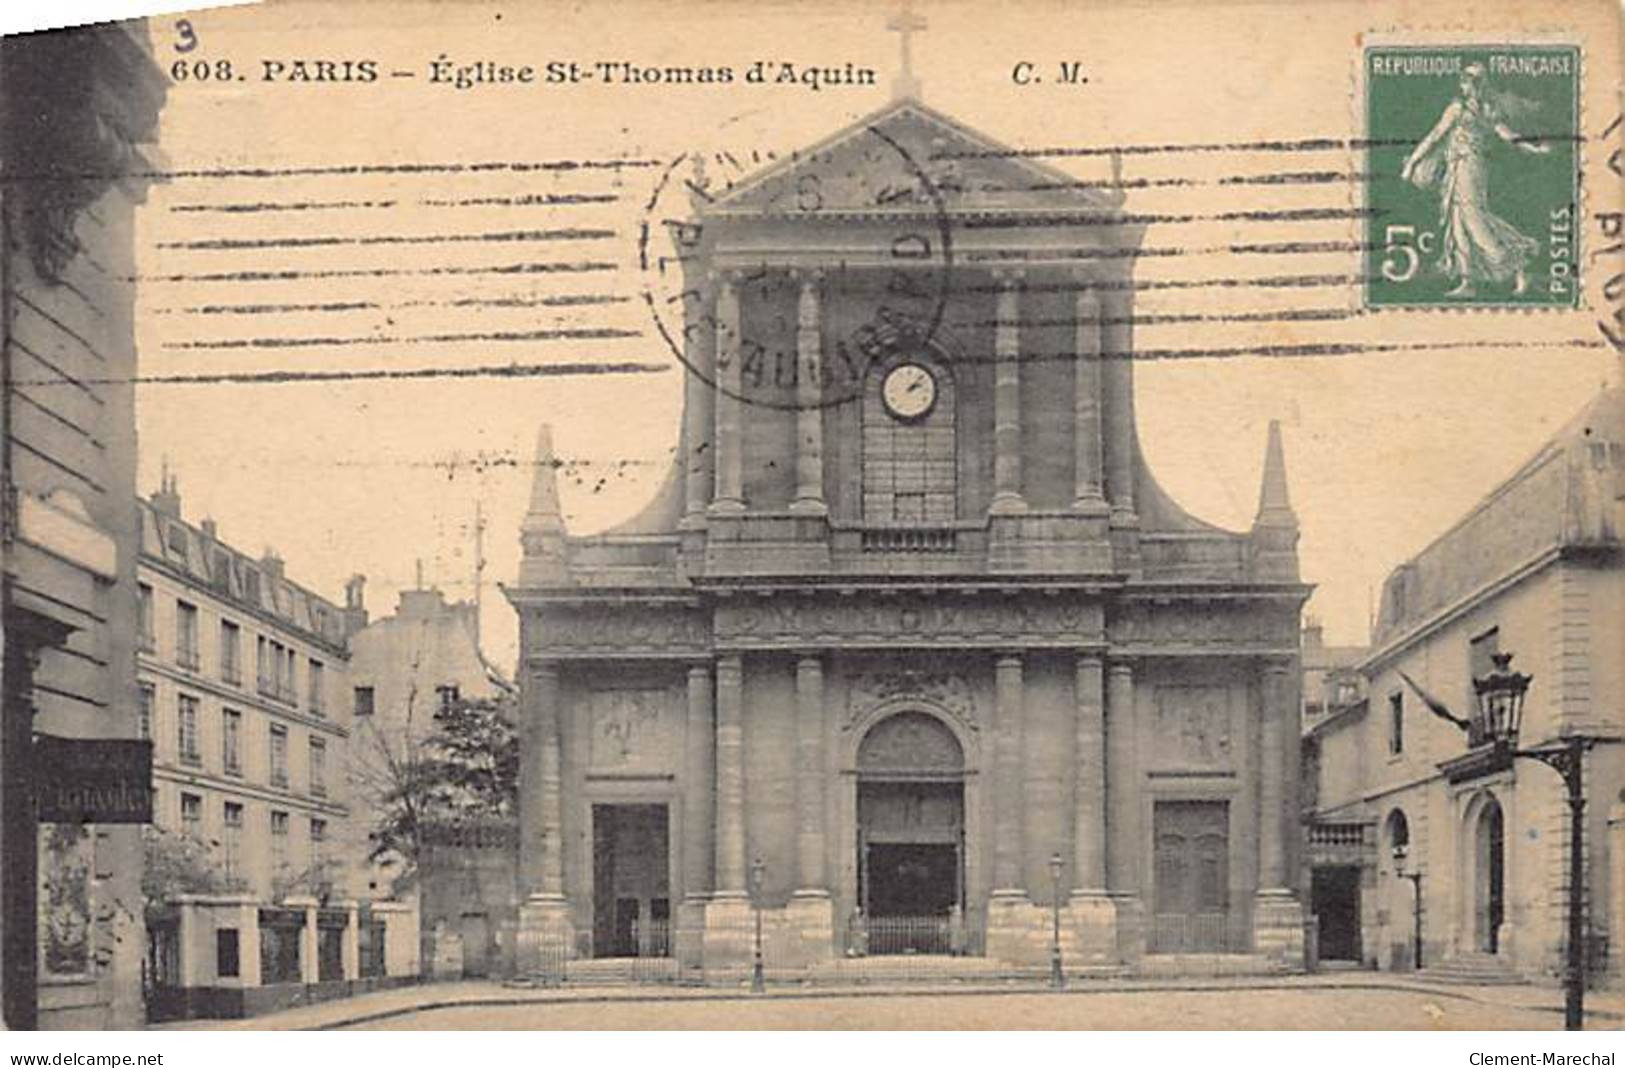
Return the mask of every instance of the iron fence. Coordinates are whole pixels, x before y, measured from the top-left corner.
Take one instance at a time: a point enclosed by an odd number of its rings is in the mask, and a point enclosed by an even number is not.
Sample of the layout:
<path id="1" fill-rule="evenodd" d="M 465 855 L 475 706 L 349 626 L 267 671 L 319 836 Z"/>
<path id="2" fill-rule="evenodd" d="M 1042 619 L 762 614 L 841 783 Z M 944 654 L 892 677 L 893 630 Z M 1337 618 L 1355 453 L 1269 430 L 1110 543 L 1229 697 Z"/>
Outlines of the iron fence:
<path id="1" fill-rule="evenodd" d="M 1224 912 L 1205 913 L 1159 913 L 1154 915 L 1146 950 L 1152 953 L 1245 953 L 1252 950 L 1252 932 L 1248 916 Z"/>

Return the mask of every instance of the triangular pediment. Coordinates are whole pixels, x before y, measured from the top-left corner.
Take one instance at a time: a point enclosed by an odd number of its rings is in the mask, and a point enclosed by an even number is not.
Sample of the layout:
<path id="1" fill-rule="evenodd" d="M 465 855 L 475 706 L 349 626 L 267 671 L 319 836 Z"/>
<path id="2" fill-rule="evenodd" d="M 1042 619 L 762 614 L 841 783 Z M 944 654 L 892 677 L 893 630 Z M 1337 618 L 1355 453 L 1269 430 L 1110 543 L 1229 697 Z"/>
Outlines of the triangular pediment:
<path id="1" fill-rule="evenodd" d="M 1090 183 L 1029 157 L 968 128 L 914 100 L 905 98 L 852 124 L 833 135 L 741 180 L 705 206 L 705 214 L 818 217 L 838 214 L 945 211 L 949 212 L 1110 211 L 1121 205 L 1120 191 L 1111 185 Z"/>

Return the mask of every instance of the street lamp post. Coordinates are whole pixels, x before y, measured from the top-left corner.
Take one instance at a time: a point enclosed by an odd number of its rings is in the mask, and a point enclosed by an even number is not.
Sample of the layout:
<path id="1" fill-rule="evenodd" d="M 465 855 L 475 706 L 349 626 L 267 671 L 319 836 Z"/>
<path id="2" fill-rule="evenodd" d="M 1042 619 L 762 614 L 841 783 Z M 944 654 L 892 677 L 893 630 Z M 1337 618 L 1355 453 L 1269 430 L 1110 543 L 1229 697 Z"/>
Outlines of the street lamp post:
<path id="1" fill-rule="evenodd" d="M 1419 970 L 1423 967 L 1422 910 L 1422 897 L 1421 888 L 1423 873 L 1419 871 L 1407 872 L 1404 867 L 1407 854 L 1407 847 L 1403 842 L 1393 846 L 1392 854 L 1395 864 L 1395 872 L 1399 877 L 1410 880 L 1413 886 L 1413 968 Z"/>
<path id="2" fill-rule="evenodd" d="M 1570 813 L 1567 953 L 1564 973 L 1566 1030 L 1583 1030 L 1585 974 L 1583 856 L 1583 755 L 1598 741 L 1595 737 L 1575 734 L 1529 749 L 1517 748 L 1524 700 L 1533 676 L 1511 670 L 1512 653 L 1497 653 L 1492 657 L 1493 669 L 1485 676 L 1472 679 L 1477 700 L 1474 719 L 1467 725 L 1469 746 L 1486 749 L 1489 754 L 1486 771 L 1509 767 L 1516 756 L 1538 760 L 1557 771 L 1565 784 Z"/>
<path id="3" fill-rule="evenodd" d="M 760 896 L 765 874 L 765 863 L 758 857 L 751 863 L 750 874 L 754 923 L 753 961 L 751 984 L 751 992 L 756 993 L 765 993 L 765 979 L 762 944 L 762 920 Z"/>
<path id="4" fill-rule="evenodd" d="M 1063 859 L 1057 851 L 1050 859 L 1049 865 L 1052 877 L 1052 935 L 1050 959 L 1050 984 L 1053 989 L 1059 990 L 1064 988 L 1064 974 L 1060 942 L 1060 883 L 1063 866 Z"/>

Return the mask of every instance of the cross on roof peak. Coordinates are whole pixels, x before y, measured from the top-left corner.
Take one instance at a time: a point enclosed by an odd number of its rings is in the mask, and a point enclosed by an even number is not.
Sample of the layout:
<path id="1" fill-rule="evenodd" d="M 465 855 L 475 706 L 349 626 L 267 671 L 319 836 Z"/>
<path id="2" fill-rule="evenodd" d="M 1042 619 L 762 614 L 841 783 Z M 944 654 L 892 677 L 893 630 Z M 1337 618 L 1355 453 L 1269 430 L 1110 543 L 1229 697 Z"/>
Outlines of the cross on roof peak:
<path id="1" fill-rule="evenodd" d="M 925 30 L 928 26 L 926 19 L 912 10 L 910 0 L 902 0 L 900 8 L 885 24 L 888 30 L 899 34 L 900 50 L 900 69 L 893 81 L 893 99 L 919 98 L 921 91 L 921 84 L 912 67 L 912 35 L 916 32 Z"/>

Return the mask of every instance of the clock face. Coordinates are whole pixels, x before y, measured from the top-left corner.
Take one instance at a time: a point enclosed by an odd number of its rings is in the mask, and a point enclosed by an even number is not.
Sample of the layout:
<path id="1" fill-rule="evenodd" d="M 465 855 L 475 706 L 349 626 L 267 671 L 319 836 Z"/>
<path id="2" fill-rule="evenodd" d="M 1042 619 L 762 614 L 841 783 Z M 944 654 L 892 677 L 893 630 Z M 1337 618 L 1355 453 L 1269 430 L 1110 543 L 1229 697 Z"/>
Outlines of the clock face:
<path id="1" fill-rule="evenodd" d="M 894 368 L 886 375 L 882 384 L 882 399 L 888 411 L 897 419 L 912 420 L 921 418 L 931 410 L 936 400 L 937 386 L 935 378 L 929 369 L 917 363 L 903 363 Z"/>

